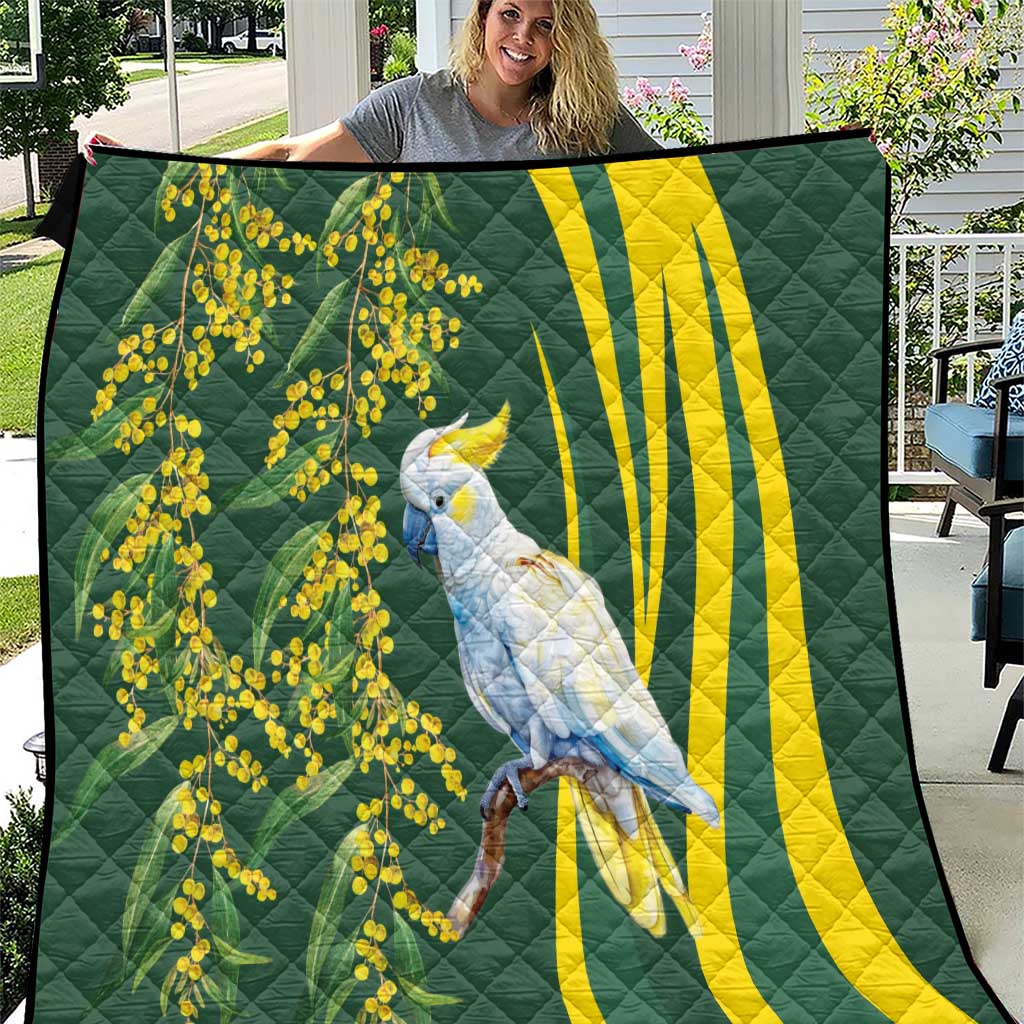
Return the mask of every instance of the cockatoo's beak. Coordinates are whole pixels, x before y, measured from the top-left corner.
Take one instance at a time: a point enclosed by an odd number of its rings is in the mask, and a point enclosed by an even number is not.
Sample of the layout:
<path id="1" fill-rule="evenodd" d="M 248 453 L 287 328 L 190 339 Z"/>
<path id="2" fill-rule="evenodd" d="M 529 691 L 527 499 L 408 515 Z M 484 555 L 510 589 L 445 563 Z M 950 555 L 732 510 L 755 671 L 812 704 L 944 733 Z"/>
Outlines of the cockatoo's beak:
<path id="1" fill-rule="evenodd" d="M 403 522 L 403 541 L 412 559 L 420 566 L 420 553 L 434 556 L 438 554 L 436 535 L 430 518 L 427 513 L 407 502 Z"/>

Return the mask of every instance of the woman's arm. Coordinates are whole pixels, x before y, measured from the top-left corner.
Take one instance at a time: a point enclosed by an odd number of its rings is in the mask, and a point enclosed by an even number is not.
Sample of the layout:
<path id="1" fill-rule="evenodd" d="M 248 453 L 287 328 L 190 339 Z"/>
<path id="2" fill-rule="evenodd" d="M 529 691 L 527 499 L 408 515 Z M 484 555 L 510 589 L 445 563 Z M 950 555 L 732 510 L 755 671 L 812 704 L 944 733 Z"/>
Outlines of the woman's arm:
<path id="1" fill-rule="evenodd" d="M 236 158 L 290 161 L 313 161 L 363 163 L 370 162 L 370 158 L 352 134 L 339 121 L 301 135 L 260 142 L 217 155 Z M 123 148 L 124 143 L 114 137 L 94 132 L 82 145 L 82 151 L 89 163 L 94 163 L 91 148 L 93 144 Z"/>
<path id="2" fill-rule="evenodd" d="M 341 122 L 337 121 L 323 127 L 300 135 L 256 143 L 221 154 L 223 157 L 261 160 L 342 162 L 359 163 L 371 162 L 366 152 Z"/>

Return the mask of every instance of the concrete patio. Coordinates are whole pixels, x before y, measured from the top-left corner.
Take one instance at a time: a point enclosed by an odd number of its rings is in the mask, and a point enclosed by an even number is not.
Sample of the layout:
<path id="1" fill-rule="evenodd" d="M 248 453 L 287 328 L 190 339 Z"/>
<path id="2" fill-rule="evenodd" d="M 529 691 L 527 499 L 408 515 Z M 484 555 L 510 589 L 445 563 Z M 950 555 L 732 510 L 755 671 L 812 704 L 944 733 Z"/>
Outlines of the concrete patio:
<path id="1" fill-rule="evenodd" d="M 985 691 L 981 684 L 982 645 L 968 642 L 971 579 L 985 556 L 985 529 L 968 515 L 958 514 L 951 537 L 941 541 L 933 536 L 940 506 L 933 503 L 893 504 L 890 517 L 895 587 L 917 764 L 941 860 L 976 962 L 1011 1013 L 1024 1017 L 1024 922 L 1019 908 L 1024 905 L 1024 734 L 1017 737 L 1004 775 L 991 775 L 985 767 L 1007 695 L 1017 677 L 1007 668 L 999 691 Z M 32 782 L 32 758 L 20 749 L 25 738 L 42 728 L 41 652 L 38 645 L 0 669 L 0 692 L 7 694 L 6 713 L 0 717 L 0 792 Z M 3 552 L 0 574 L 10 575 L 5 563 L 9 557 L 19 573 L 35 571 L 35 522 L 23 516 L 7 525 L 17 534 L 16 549 Z M 34 468 L 26 445 L 17 461 L 0 462 L 0 492 L 10 495 L 15 475 L 34 481 Z M 10 1019 L 21 1024 L 20 1010 Z"/>

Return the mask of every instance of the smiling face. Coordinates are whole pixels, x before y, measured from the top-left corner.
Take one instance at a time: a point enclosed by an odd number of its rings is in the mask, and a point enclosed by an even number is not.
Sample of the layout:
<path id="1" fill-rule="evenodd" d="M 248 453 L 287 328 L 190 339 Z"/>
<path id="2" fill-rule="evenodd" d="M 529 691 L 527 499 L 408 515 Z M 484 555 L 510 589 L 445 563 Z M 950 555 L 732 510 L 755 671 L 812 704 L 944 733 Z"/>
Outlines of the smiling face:
<path id="1" fill-rule="evenodd" d="M 486 58 L 499 78 L 508 86 L 522 85 L 532 79 L 550 64 L 553 50 L 554 6 L 553 0 L 494 0 L 487 13 L 484 28 L 484 47 Z"/>

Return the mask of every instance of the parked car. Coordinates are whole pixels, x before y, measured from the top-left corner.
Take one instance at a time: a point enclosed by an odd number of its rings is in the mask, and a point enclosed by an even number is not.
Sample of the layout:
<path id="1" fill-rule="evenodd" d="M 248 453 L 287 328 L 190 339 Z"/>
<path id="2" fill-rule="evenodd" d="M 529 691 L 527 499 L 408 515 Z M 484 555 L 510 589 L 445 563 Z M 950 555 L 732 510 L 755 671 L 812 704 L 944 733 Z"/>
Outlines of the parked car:
<path id="1" fill-rule="evenodd" d="M 283 38 L 280 31 L 265 29 L 257 29 L 256 36 L 256 47 L 258 52 L 267 52 L 275 56 L 283 54 L 284 50 Z M 223 51 L 229 54 L 248 51 L 249 35 L 247 30 L 235 35 L 223 37 L 221 42 Z"/>

